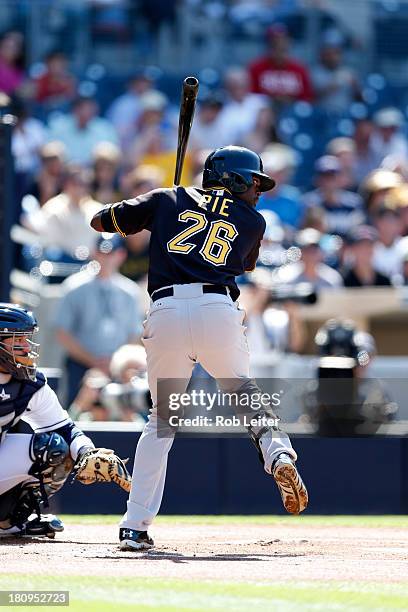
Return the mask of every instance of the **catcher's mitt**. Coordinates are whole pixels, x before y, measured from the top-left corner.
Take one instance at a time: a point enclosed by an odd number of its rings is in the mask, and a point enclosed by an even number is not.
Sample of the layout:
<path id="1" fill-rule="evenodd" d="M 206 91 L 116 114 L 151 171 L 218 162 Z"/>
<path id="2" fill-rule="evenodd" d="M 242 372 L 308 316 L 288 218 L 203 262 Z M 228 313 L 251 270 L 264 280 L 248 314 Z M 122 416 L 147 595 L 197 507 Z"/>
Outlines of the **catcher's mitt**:
<path id="1" fill-rule="evenodd" d="M 86 450 L 78 459 L 73 469 L 73 481 L 77 480 L 83 484 L 87 485 L 97 482 L 114 482 L 127 492 L 130 492 L 131 482 L 131 477 L 126 468 L 125 463 L 127 460 L 124 461 L 117 456 L 112 449 L 98 448 Z"/>

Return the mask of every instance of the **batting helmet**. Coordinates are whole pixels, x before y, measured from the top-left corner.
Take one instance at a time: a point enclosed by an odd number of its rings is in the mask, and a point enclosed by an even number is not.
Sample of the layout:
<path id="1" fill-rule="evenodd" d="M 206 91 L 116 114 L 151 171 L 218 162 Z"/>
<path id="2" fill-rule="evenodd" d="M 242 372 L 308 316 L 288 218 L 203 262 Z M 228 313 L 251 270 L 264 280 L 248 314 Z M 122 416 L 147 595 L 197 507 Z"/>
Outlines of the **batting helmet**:
<path id="1" fill-rule="evenodd" d="M 37 366 L 38 352 L 39 344 L 33 342 L 34 333 L 38 330 L 37 322 L 33 314 L 17 304 L 0 303 L 0 369 L 11 374 L 16 378 L 22 380 L 26 379 L 35 380 Z"/>
<path id="2" fill-rule="evenodd" d="M 260 180 L 260 189 L 262 192 L 270 190 L 275 186 L 275 181 L 263 172 L 263 164 L 260 156 L 256 153 L 244 147 L 232 146 L 225 146 L 217 149 L 210 154 L 205 161 L 202 184 L 203 188 L 209 188 L 223 186 L 230 190 L 233 193 L 242 193 L 252 186 L 254 176 Z"/>

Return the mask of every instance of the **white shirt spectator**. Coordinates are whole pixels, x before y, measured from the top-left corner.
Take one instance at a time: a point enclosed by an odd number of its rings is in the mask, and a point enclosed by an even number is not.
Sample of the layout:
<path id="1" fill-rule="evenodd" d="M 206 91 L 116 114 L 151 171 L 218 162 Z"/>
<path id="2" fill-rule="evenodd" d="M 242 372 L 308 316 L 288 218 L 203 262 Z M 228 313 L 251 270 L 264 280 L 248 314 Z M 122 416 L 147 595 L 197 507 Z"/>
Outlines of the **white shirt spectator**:
<path id="1" fill-rule="evenodd" d="M 87 259 L 89 253 L 93 248 L 99 235 L 90 227 L 90 222 L 92 218 L 101 208 L 101 204 L 89 198 L 84 198 L 81 202 L 79 206 L 74 205 L 65 193 L 61 193 L 47 202 L 41 209 L 41 223 L 37 228 L 41 236 L 43 245 L 57 247 L 66 253 L 74 257 L 78 257 L 78 249 L 82 248 L 82 255 L 81 259 Z M 85 254 L 84 247 L 87 251 Z"/>
<path id="2" fill-rule="evenodd" d="M 267 97 L 260 94 L 256 94 L 248 93 L 242 101 L 232 100 L 228 101 L 221 112 L 221 119 L 223 126 L 227 133 L 226 136 L 230 143 L 239 144 L 255 127 L 258 115 L 260 110 L 269 107 Z"/>
<path id="3" fill-rule="evenodd" d="M 22 124 L 15 127 L 12 134 L 12 153 L 14 158 L 15 168 L 16 172 L 23 173 L 34 173 L 39 167 L 40 163 L 39 150 L 47 140 L 47 133 L 45 127 L 42 122 L 34 118 L 27 118 Z"/>
<path id="4" fill-rule="evenodd" d="M 291 263 L 280 268 L 278 275 L 279 281 L 291 284 L 295 284 L 303 282 L 311 282 L 317 290 L 328 288 L 338 288 L 343 286 L 343 280 L 340 274 L 335 270 L 329 266 L 323 263 L 316 264 L 317 279 L 311 280 L 304 275 L 304 264 L 301 262 Z"/>
<path id="5" fill-rule="evenodd" d="M 408 251 L 408 238 L 397 238 L 392 245 L 387 246 L 380 242 L 376 243 L 374 248 L 373 263 L 373 267 L 380 273 L 393 279 L 402 273 L 402 263 L 404 257 Z"/>

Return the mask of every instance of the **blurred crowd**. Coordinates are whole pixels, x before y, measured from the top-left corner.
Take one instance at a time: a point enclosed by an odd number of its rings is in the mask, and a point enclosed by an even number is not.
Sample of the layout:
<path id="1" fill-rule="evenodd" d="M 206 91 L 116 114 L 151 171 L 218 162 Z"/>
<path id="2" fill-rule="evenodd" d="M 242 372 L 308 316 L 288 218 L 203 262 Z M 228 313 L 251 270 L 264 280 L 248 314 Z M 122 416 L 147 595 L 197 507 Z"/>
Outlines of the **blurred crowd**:
<path id="1" fill-rule="evenodd" d="M 297 304 L 290 300 L 274 302 L 269 288 L 307 283 L 316 291 L 346 287 L 408 285 L 408 142 L 405 115 L 396 107 L 378 108 L 372 113 L 364 102 L 361 78 L 343 57 L 344 38 L 335 30 L 328 30 L 321 39 L 319 64 L 310 67 L 293 57 L 289 33 L 285 25 L 277 23 L 265 29 L 265 55 L 245 65 L 226 68 L 218 88 L 206 88 L 200 97 L 181 183 L 200 185 L 203 162 L 210 150 L 228 144 L 247 146 L 262 155 L 265 171 L 276 179 L 277 188 L 262 195 L 257 208 L 264 216 L 267 226 L 256 273 L 241 279 L 248 316 L 248 340 L 255 354 L 264 354 L 271 350 L 303 352 L 305 335 Z M 77 417 L 82 413 L 104 419 L 108 413 L 120 419 L 144 418 L 149 408 L 144 395 L 146 365 L 138 348 L 144 311 L 143 293 L 148 262 L 148 231 L 125 238 L 98 235 L 89 226 L 90 217 L 106 203 L 133 198 L 154 188 L 172 185 L 177 141 L 178 108 L 158 86 L 151 70 L 140 67 L 129 79 L 126 89 L 102 112 L 97 97 L 83 96 L 66 54 L 58 49 L 48 52 L 35 79 L 24 64 L 24 37 L 19 31 L 7 31 L 0 37 L 0 112 L 15 115 L 12 142 L 16 178 L 13 220 L 23 233 L 15 254 L 15 266 L 47 283 L 62 283 L 63 296 L 54 320 L 57 339 L 65 353 L 69 403 Z M 313 172 L 302 181 L 296 180 L 302 156 L 287 136 L 291 112 L 296 107 L 304 122 L 316 110 L 334 123 L 356 103 L 359 111 L 351 120 L 350 134 L 319 134 L 325 145 L 313 161 Z M 237 2 L 235 7 L 238 16 L 250 6 Z M 111 384 L 110 391 L 102 402 L 101 391 Z M 134 399 L 121 401 L 131 388 Z"/>

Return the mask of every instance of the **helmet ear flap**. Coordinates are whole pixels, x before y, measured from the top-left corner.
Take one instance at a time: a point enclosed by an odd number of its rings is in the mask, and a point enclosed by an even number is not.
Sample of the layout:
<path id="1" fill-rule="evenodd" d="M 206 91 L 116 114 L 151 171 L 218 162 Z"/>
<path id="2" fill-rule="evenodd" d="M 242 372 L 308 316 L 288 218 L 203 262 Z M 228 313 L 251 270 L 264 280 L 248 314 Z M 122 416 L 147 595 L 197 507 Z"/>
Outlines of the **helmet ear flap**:
<path id="1" fill-rule="evenodd" d="M 248 190 L 249 186 L 247 181 L 244 176 L 236 172 L 230 172 L 230 177 L 227 179 L 230 185 L 229 188 L 231 192 L 236 193 L 243 193 Z"/>

